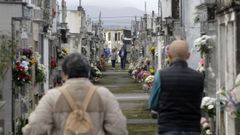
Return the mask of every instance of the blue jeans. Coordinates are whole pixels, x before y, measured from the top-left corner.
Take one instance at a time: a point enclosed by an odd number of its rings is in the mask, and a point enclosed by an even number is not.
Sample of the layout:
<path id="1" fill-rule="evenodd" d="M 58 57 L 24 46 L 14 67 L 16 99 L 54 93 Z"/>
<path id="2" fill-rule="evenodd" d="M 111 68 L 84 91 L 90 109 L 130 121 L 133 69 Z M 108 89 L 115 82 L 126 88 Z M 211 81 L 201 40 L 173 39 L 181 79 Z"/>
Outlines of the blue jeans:
<path id="1" fill-rule="evenodd" d="M 198 132 L 190 132 L 176 131 L 169 131 L 171 132 L 167 132 L 159 134 L 157 135 L 200 135 L 200 133 Z"/>

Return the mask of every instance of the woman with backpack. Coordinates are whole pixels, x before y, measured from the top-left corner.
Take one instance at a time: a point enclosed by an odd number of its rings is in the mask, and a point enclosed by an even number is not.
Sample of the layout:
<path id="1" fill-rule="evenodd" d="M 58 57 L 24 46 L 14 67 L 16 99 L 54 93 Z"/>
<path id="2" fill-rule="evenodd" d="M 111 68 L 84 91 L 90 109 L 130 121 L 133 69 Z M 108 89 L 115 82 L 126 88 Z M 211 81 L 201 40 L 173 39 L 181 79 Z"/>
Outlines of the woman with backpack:
<path id="1" fill-rule="evenodd" d="M 126 126 L 126 119 L 121 110 L 119 104 L 114 96 L 107 88 L 103 87 L 99 87 L 92 84 L 88 79 L 90 70 L 90 65 L 87 59 L 83 56 L 77 53 L 75 53 L 66 57 L 63 62 L 62 67 L 65 83 L 61 87 L 50 90 L 43 97 L 36 108 L 31 114 L 29 118 L 29 122 L 22 130 L 24 135 L 91 135 L 127 135 L 128 133 Z"/>
<path id="2" fill-rule="evenodd" d="M 112 69 L 115 70 L 117 57 L 118 57 L 117 50 L 118 49 L 114 48 L 113 47 L 111 55 Z"/>

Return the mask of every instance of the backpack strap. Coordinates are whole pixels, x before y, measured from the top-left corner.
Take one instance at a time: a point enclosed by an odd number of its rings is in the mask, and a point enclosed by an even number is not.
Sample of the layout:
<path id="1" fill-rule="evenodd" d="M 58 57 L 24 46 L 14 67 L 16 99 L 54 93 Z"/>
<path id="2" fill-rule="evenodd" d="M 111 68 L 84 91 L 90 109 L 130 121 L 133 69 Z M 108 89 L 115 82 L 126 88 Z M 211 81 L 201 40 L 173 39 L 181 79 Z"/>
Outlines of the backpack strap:
<path id="1" fill-rule="evenodd" d="M 92 97 L 94 94 L 97 88 L 96 86 L 92 86 L 89 90 L 88 93 L 87 93 L 82 105 L 83 105 L 84 112 L 85 111 L 86 111 L 91 99 L 92 99 Z"/>
<path id="2" fill-rule="evenodd" d="M 60 90 L 66 99 L 68 103 L 72 109 L 73 110 L 77 110 L 78 108 L 78 107 L 71 95 L 67 90 L 68 89 L 62 88 L 60 88 Z M 95 86 L 92 87 L 91 86 L 87 93 L 83 101 L 82 107 L 83 105 L 83 110 L 86 111 L 90 101 L 93 95 L 94 94 L 97 87 Z"/>
<path id="3" fill-rule="evenodd" d="M 74 110 L 78 109 L 77 105 L 70 94 L 67 90 L 67 89 L 64 88 L 60 88 L 60 90 L 64 96 L 70 106 L 72 110 Z"/>

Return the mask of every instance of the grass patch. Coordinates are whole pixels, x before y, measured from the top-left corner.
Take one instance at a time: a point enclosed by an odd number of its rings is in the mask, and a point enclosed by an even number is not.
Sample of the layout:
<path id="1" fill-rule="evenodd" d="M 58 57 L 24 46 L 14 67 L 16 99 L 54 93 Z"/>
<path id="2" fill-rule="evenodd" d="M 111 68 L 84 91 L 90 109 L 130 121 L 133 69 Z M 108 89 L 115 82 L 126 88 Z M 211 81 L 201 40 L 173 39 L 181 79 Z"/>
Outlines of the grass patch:
<path id="1" fill-rule="evenodd" d="M 128 127 L 129 135 L 155 135 L 157 131 L 157 125 L 153 124 L 129 124 Z"/>
<path id="2" fill-rule="evenodd" d="M 128 118 L 126 119 L 151 119 L 151 114 L 146 110 L 127 110 L 123 111 L 124 115 Z"/>
<path id="3" fill-rule="evenodd" d="M 124 77 L 112 76 L 113 77 L 105 76 L 107 77 L 103 77 L 101 81 L 100 79 L 100 82 L 96 83 L 97 85 L 99 84 L 108 88 L 111 92 L 116 93 L 142 93 L 144 92 L 142 88 L 142 84 L 135 82 L 134 80 L 127 76 L 123 78 Z"/>
<path id="4" fill-rule="evenodd" d="M 114 93 L 143 93 L 142 86 L 138 84 L 129 84 L 120 86 L 114 87 L 109 87 L 110 91 L 112 91 Z"/>

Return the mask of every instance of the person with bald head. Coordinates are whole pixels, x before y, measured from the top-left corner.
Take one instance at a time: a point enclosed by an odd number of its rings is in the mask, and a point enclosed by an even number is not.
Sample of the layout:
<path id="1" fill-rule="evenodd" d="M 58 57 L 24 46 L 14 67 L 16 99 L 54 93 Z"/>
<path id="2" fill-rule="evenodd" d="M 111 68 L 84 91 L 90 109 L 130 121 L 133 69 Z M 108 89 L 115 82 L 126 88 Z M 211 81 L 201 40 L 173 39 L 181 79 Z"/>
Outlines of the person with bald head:
<path id="1" fill-rule="evenodd" d="M 154 81 L 153 89 L 152 89 L 150 97 L 155 97 L 150 99 L 150 108 L 158 113 L 158 124 L 159 126 L 158 131 L 158 135 L 200 135 L 200 126 L 201 110 L 200 108 L 202 97 L 204 85 L 204 78 L 202 74 L 188 67 L 187 60 L 190 56 L 189 47 L 186 41 L 180 40 L 174 40 L 169 47 L 169 52 L 168 52 L 170 60 L 170 66 L 157 72 L 155 76 L 159 76 L 159 78 Z M 153 101 L 154 102 L 158 103 L 153 105 Z"/>

